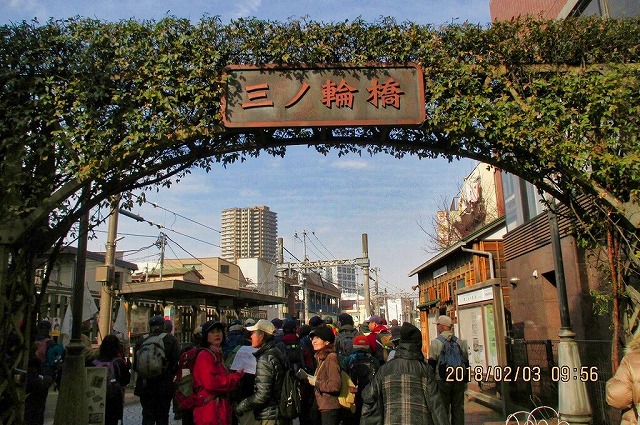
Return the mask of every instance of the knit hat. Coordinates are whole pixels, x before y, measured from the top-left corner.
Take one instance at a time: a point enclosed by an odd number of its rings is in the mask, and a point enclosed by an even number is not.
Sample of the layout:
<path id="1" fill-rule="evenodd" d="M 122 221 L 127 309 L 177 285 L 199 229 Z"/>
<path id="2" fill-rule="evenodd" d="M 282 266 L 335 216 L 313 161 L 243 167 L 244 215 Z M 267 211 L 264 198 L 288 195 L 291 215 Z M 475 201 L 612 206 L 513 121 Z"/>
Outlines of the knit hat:
<path id="1" fill-rule="evenodd" d="M 292 333 L 296 331 L 296 324 L 294 320 L 290 319 L 285 319 L 283 322 L 282 328 L 284 332 L 290 332 Z"/>
<path id="2" fill-rule="evenodd" d="M 163 316 L 156 315 L 151 318 L 149 322 L 149 326 L 153 327 L 156 326 L 162 326 L 164 329 L 165 324 L 165 320 Z"/>
<path id="3" fill-rule="evenodd" d="M 348 324 L 353 325 L 354 323 L 353 317 L 350 315 L 346 313 L 343 313 L 338 316 L 338 320 L 342 326 Z"/>
<path id="4" fill-rule="evenodd" d="M 282 328 L 283 324 L 283 322 L 282 320 L 278 318 L 275 318 L 271 320 L 271 321 L 277 329 L 278 328 Z"/>
<path id="5" fill-rule="evenodd" d="M 401 328 L 400 333 L 400 343 L 408 343 L 416 345 L 420 348 L 422 345 L 422 335 L 420 330 L 416 327 L 408 322 L 404 322 Z"/>
<path id="6" fill-rule="evenodd" d="M 232 320 L 234 321 L 230 322 L 228 329 L 231 332 L 242 331 L 244 328 L 242 324 L 239 320 Z"/>
<path id="7" fill-rule="evenodd" d="M 313 316 L 309 321 L 309 325 L 312 327 L 317 327 L 324 324 L 325 323 L 320 316 Z"/>
<path id="8" fill-rule="evenodd" d="M 354 350 L 361 349 L 366 350 L 370 350 L 370 347 L 367 339 L 365 335 L 358 335 L 354 337 L 353 342 L 353 348 Z"/>
<path id="9" fill-rule="evenodd" d="M 320 326 L 315 329 L 309 333 L 310 340 L 314 338 L 312 337 L 317 337 L 325 341 L 333 344 L 335 340 L 335 336 L 332 330 L 327 326 Z"/>

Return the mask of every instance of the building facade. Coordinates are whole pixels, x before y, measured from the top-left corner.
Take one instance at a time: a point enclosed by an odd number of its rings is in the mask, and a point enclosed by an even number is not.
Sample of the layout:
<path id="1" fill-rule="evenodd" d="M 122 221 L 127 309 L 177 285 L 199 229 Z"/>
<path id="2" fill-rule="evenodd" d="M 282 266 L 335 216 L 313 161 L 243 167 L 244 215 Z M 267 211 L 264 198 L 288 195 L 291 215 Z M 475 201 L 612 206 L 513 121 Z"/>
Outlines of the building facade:
<path id="1" fill-rule="evenodd" d="M 518 1 L 508 0 L 489 0 L 491 20 L 508 20 L 521 16 L 528 15 L 542 19 L 561 19 L 574 16 L 598 16 L 616 18 L 626 18 L 638 16 L 640 12 L 640 3 L 636 0 L 522 0 Z"/>
<path id="2" fill-rule="evenodd" d="M 63 319 L 66 313 L 66 309 L 70 307 L 76 275 L 76 267 L 77 249 L 73 247 L 66 247 L 61 251 L 52 267 L 50 274 L 50 279 L 45 293 L 40 295 L 42 298 L 39 313 L 39 319 L 49 319 L 54 327 L 52 335 L 58 337 Z M 91 295 L 98 307 L 102 287 L 102 283 L 97 280 L 97 271 L 105 265 L 105 254 L 88 251 L 86 255 L 85 275 L 84 280 Z M 139 268 L 136 264 L 122 260 L 122 254 L 117 252 L 115 262 L 115 270 L 114 283 L 116 287 L 130 286 L 132 273 Z M 36 290 L 40 294 L 42 278 L 46 272 L 45 266 L 35 269 L 35 280 Z M 112 315 L 115 319 L 115 310 Z"/>
<path id="3" fill-rule="evenodd" d="M 247 208 L 232 208 L 223 210 L 221 218 L 221 258 L 234 263 L 241 258 L 259 258 L 271 262 L 275 262 L 277 249 L 277 213 L 270 210 L 268 206 L 256 206 Z"/>
<path id="4" fill-rule="evenodd" d="M 338 266 L 327 267 L 321 270 L 320 274 L 328 281 L 340 288 L 343 295 L 346 296 L 347 294 L 355 296 L 357 288 L 357 280 L 356 267 L 352 265 L 336 265 Z"/>
<path id="5" fill-rule="evenodd" d="M 550 221 L 540 195 L 535 187 L 523 179 L 504 173 L 503 186 L 507 232 L 504 238 L 506 269 L 511 285 L 510 310 L 512 325 L 508 332 L 508 364 L 513 367 L 524 366 L 540 366 L 544 372 L 541 381 L 515 384 L 509 394 L 515 403 L 526 407 L 534 397 L 539 403 L 555 407 L 558 399 L 558 384 L 548 377 L 549 366 L 558 363 L 557 349 L 561 324 L 554 256 L 561 255 L 568 303 L 568 314 L 572 330 L 575 334 L 582 365 L 596 367 L 599 372 L 598 380 L 590 380 L 586 384 L 592 410 L 593 423 L 620 423 L 604 400 L 605 382 L 611 375 L 611 320 L 609 315 L 596 313 L 596 299 L 592 294 L 600 292 L 608 280 L 596 266 L 604 259 L 601 250 L 587 250 L 580 247 L 569 221 L 572 214 L 561 206 L 557 215 L 560 238 L 560 249 L 552 249 Z M 622 19 L 640 16 L 640 2 L 636 0 L 526 0 L 515 2 L 508 0 L 490 0 L 491 20 L 507 20 L 526 15 L 541 19 L 562 19 L 581 16 L 596 16 Z"/>

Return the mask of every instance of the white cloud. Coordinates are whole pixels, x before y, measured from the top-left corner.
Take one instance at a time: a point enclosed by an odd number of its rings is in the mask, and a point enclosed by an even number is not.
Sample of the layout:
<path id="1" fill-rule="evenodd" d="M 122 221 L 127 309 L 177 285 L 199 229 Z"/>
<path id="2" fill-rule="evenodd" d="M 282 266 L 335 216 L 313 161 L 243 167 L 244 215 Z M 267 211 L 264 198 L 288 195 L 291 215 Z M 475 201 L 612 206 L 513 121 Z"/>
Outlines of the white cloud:
<path id="1" fill-rule="evenodd" d="M 248 189 L 242 189 L 239 193 L 240 196 L 243 197 L 255 197 L 259 196 L 260 192 L 256 190 Z"/>
<path id="2" fill-rule="evenodd" d="M 346 159 L 344 160 L 339 160 L 332 163 L 331 166 L 332 168 L 345 169 L 363 169 L 368 167 L 368 163 L 363 160 L 354 160 Z"/>
<path id="3" fill-rule="evenodd" d="M 235 12 L 233 15 L 233 19 L 245 17 L 251 17 L 255 16 L 256 12 L 260 7 L 262 3 L 262 0 L 248 0 L 244 1 L 235 3 Z"/>

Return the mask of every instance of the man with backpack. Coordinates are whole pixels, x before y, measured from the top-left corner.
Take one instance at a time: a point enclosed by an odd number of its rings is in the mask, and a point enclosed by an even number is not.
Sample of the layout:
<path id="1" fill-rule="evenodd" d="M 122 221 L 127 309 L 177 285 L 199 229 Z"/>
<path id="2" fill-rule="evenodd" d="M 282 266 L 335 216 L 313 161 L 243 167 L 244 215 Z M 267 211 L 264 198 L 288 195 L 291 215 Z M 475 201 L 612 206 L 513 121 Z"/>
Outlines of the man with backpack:
<path id="1" fill-rule="evenodd" d="M 451 318 L 445 315 L 440 315 L 435 322 L 439 336 L 432 340 L 429 349 L 429 363 L 434 369 L 440 395 L 449 416 L 451 425 L 464 425 L 464 400 L 466 388 L 466 380 L 458 381 L 451 379 L 461 376 L 466 376 L 469 363 L 467 341 L 456 338 L 453 334 L 453 323 Z M 463 368 L 464 373 L 456 373 L 456 368 Z"/>
<path id="2" fill-rule="evenodd" d="M 342 369 L 346 371 L 358 390 L 355 397 L 356 411 L 352 414 L 343 416 L 343 425 L 355 424 L 359 424 L 362 410 L 362 393 L 364 389 L 371 381 L 380 367 L 379 361 L 371 354 L 367 338 L 362 334 L 356 336 L 352 342 L 352 353 L 346 357 L 341 363 Z"/>
<path id="3" fill-rule="evenodd" d="M 165 319 L 161 316 L 154 316 L 149 320 L 150 334 L 136 344 L 133 368 L 137 373 L 136 386 L 133 394 L 139 396 L 142 408 L 142 425 L 168 425 L 170 405 L 175 393 L 173 381 L 176 374 L 180 351 L 179 344 L 176 338 L 169 333 L 164 332 L 165 328 Z"/>
<path id="4" fill-rule="evenodd" d="M 298 335 L 296 333 L 296 324 L 294 320 L 288 318 L 283 321 L 282 329 L 283 333 L 281 340 L 275 345 L 283 354 L 285 361 L 285 375 L 279 409 L 280 416 L 286 419 L 294 419 L 300 417 L 302 408 L 301 381 L 295 377 L 295 373 L 304 368 L 304 361 L 303 352 Z M 308 423 L 308 417 L 299 418 L 301 423 Z M 305 394 L 307 398 L 313 394 Z"/>
<path id="5" fill-rule="evenodd" d="M 373 315 L 364 321 L 368 324 L 370 333 L 367 336 L 371 352 L 378 360 L 382 364 L 387 361 L 389 351 L 392 349 L 393 345 L 391 341 L 392 337 L 386 326 L 383 323 L 383 319 L 377 315 Z"/>
<path id="6" fill-rule="evenodd" d="M 354 321 L 352 316 L 346 313 L 342 313 L 338 317 L 339 328 L 335 343 L 336 352 L 338 356 L 338 360 L 342 364 L 345 359 L 353 353 L 353 340 L 359 333 L 354 326 Z"/>

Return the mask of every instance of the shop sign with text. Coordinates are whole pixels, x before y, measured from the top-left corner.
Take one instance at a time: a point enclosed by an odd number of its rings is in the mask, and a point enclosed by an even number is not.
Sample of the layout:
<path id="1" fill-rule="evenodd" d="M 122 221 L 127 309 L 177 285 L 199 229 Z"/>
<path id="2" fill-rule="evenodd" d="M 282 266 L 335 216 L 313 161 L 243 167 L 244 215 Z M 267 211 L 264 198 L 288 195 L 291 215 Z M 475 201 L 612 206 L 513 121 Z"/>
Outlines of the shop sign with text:
<path id="1" fill-rule="evenodd" d="M 222 113 L 224 125 L 230 128 L 273 127 L 354 126 L 385 125 L 390 126 L 421 125 L 425 118 L 424 81 L 422 70 L 415 64 L 392 65 L 379 64 L 363 67 L 339 66 L 323 66 L 304 68 L 292 68 L 275 65 L 267 65 L 259 67 L 238 65 L 230 66 L 225 69 L 225 89 L 222 101 Z"/>

